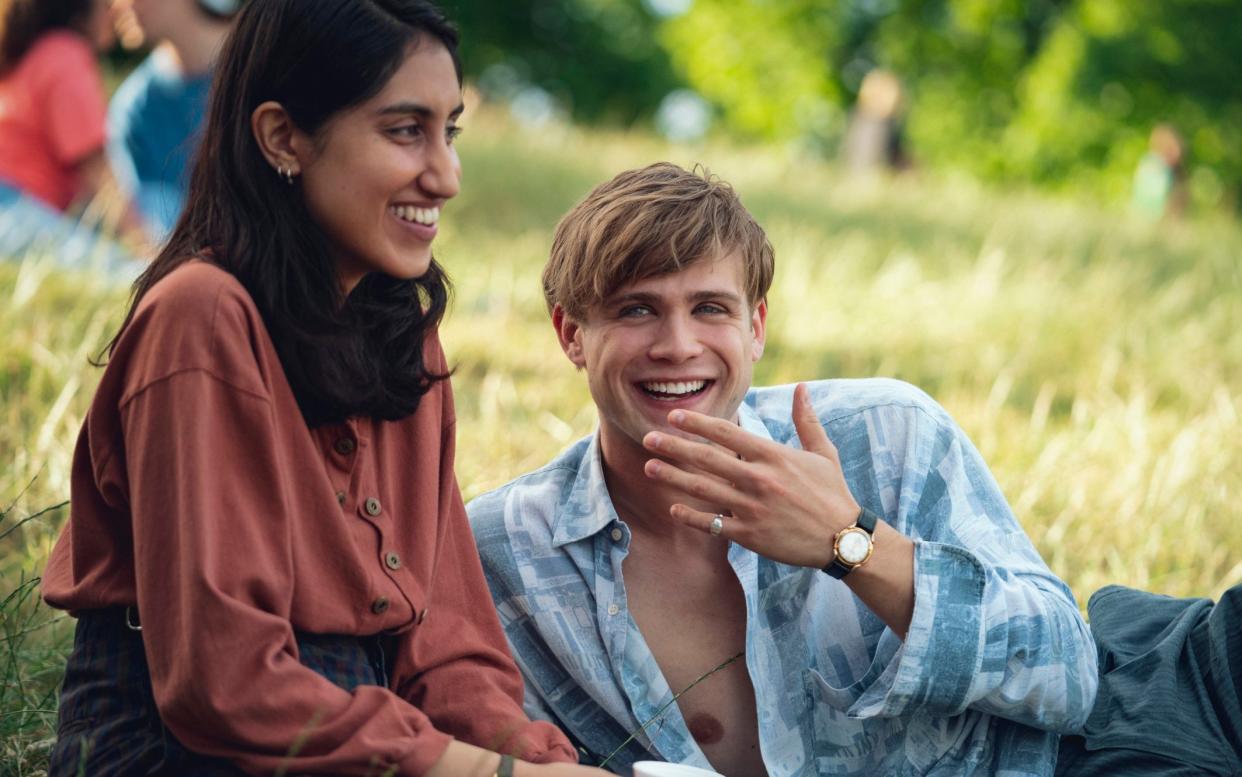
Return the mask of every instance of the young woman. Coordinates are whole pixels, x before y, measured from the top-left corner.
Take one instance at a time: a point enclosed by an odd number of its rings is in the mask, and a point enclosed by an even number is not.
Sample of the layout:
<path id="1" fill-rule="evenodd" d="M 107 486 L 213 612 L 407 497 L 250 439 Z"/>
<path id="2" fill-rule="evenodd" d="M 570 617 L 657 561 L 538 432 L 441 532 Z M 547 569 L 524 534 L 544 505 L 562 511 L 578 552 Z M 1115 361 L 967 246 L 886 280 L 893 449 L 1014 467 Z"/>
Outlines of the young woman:
<path id="1" fill-rule="evenodd" d="M 436 336 L 448 285 L 431 252 L 442 209 L 458 192 L 460 168 L 452 145 L 462 107 L 455 32 L 426 0 L 250 0 L 222 53 L 187 205 L 165 248 L 137 283 L 133 305 L 115 341 L 75 454 L 71 518 L 50 559 L 43 586 L 46 601 L 78 615 L 77 634 L 65 677 L 52 775 L 240 774 L 589 775 L 560 731 L 522 715 L 522 684 L 496 620 L 453 474 L 454 415 L 445 359 Z"/>
<path id="2" fill-rule="evenodd" d="M 122 260 L 124 253 L 67 213 L 104 191 L 117 189 L 104 154 L 106 101 L 96 55 L 113 41 L 108 0 L 0 0 L 0 243 L 0 256 L 15 259 L 29 250 L 49 250 L 70 264 L 83 264 L 95 253 L 109 263 Z M 139 224 L 134 211 L 123 205 L 122 226 L 135 229 Z"/>

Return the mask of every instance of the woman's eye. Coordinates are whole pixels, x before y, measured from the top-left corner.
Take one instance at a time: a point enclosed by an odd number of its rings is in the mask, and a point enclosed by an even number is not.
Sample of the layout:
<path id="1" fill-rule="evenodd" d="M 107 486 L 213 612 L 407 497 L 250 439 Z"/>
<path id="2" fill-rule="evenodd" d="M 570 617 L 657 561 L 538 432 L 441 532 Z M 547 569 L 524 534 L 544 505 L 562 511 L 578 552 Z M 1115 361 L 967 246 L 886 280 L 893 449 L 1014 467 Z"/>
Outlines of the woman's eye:
<path id="1" fill-rule="evenodd" d="M 393 135 L 402 138 L 414 138 L 420 136 L 422 132 L 421 126 L 417 124 L 403 125 L 389 129 L 388 132 Z"/>
<path id="2" fill-rule="evenodd" d="M 451 145 L 461 134 L 463 130 L 461 127 L 453 125 L 446 128 L 446 141 Z"/>

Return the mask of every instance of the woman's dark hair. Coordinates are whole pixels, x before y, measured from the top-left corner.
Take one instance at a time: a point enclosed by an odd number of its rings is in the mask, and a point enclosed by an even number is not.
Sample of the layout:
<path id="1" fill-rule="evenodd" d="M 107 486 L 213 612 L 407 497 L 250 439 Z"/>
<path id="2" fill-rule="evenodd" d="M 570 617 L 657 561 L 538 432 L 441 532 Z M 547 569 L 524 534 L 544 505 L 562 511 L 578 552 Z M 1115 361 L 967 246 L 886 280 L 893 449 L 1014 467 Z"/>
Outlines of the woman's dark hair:
<path id="1" fill-rule="evenodd" d="M 64 28 L 82 33 L 93 10 L 94 0 L 0 0 L 0 75 L 15 67 L 39 37 L 54 28 Z"/>
<path id="2" fill-rule="evenodd" d="M 271 169 L 252 134 L 250 117 L 257 106 L 268 100 L 280 102 L 297 128 L 313 136 L 335 115 L 378 94 L 415 45 L 442 44 L 452 57 L 461 81 L 456 32 L 439 10 L 426 0 L 250 0 L 240 14 L 217 63 L 205 130 L 190 179 L 187 204 L 164 248 L 137 281 L 125 328 L 140 300 L 158 281 L 189 259 L 202 258 L 234 274 L 250 293 L 264 319 L 304 417 L 311 426 L 340 421 L 353 414 L 396 420 L 414 412 L 423 394 L 448 375 L 430 371 L 423 361 L 423 341 L 441 321 L 450 291 L 447 277 L 437 261 L 420 278 L 402 280 L 373 271 L 344 298 L 326 235 L 307 209 L 302 196 Z"/>

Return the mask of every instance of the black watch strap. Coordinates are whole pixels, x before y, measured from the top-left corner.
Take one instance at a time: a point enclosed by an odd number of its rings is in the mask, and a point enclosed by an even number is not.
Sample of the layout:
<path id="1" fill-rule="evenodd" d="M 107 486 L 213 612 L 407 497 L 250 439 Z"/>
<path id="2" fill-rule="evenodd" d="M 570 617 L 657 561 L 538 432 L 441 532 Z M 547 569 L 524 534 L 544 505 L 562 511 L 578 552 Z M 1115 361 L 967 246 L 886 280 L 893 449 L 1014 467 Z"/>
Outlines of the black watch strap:
<path id="1" fill-rule="evenodd" d="M 874 535 L 875 528 L 878 520 L 877 515 L 864 507 L 860 509 L 860 514 L 856 520 L 855 525 L 864 530 L 870 535 Z"/>
<path id="2" fill-rule="evenodd" d="M 862 507 L 854 525 L 866 531 L 868 535 L 873 535 L 878 518 L 876 514 Z M 821 570 L 831 577 L 838 580 L 844 578 L 854 567 L 841 563 L 836 557 Z"/>

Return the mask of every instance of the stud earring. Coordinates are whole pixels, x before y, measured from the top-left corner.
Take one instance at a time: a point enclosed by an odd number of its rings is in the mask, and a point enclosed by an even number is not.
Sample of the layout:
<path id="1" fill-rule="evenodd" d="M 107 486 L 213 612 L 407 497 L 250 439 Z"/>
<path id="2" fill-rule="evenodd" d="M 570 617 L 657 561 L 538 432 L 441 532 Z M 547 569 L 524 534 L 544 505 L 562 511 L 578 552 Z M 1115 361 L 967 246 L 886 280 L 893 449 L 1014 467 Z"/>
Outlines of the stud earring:
<path id="1" fill-rule="evenodd" d="M 292 185 L 294 177 L 294 171 L 290 168 L 286 168 L 282 165 L 278 165 L 276 169 L 279 176 L 284 178 L 287 184 Z"/>

